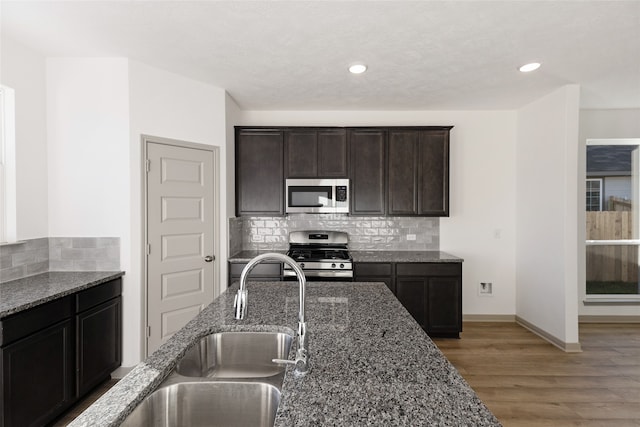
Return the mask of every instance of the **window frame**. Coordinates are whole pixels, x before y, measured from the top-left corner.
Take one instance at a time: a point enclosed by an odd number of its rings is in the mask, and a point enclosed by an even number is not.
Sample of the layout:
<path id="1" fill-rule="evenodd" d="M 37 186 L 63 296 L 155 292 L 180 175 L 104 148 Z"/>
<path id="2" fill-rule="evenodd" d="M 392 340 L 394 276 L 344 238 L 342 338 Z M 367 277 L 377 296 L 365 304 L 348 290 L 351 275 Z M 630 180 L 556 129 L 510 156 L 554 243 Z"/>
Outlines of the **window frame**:
<path id="1" fill-rule="evenodd" d="M 597 211 L 602 211 L 603 205 L 603 178 L 587 178 L 586 181 L 587 185 L 589 182 L 599 182 L 599 206 Z M 588 185 L 585 193 L 589 192 L 589 190 Z"/>
<path id="2" fill-rule="evenodd" d="M 585 299 L 582 301 L 586 304 L 615 304 L 640 303 L 640 294 L 586 294 L 586 282 L 582 285 L 585 286 Z M 618 139 L 586 139 L 586 146 L 626 145 L 630 145 L 637 146 L 640 151 L 640 138 L 622 138 Z M 638 239 L 597 240 L 585 240 L 585 251 L 588 246 L 640 246 L 640 238 Z M 640 210 L 638 210 L 636 221 L 640 224 Z M 602 186 L 601 188 L 601 203 L 602 201 Z M 632 180 L 634 178 L 633 170 L 632 172 Z M 586 213 L 586 203 L 584 209 Z M 635 179 L 639 179 L 636 175 Z"/>

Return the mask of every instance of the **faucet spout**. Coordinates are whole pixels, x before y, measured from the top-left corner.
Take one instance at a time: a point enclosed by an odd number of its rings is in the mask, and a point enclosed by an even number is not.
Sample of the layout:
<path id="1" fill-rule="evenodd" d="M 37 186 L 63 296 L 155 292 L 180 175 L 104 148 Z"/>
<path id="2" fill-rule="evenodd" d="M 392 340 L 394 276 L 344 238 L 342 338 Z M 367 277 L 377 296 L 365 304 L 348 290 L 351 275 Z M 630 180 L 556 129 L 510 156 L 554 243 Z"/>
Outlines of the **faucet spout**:
<path id="1" fill-rule="evenodd" d="M 266 253 L 253 258 L 245 267 L 241 273 L 239 289 L 235 297 L 234 304 L 235 319 L 240 320 L 246 318 L 247 306 L 247 293 L 246 284 L 249 274 L 255 266 L 264 261 L 280 261 L 290 266 L 295 273 L 298 281 L 299 295 L 298 330 L 297 329 L 298 341 L 298 347 L 296 354 L 295 367 L 296 374 L 304 374 L 309 370 L 308 359 L 307 341 L 308 337 L 307 332 L 305 316 L 305 301 L 306 279 L 305 275 L 301 267 L 291 258 L 283 254 L 275 253 Z M 289 363 L 289 361 L 274 359 L 275 363 Z"/>

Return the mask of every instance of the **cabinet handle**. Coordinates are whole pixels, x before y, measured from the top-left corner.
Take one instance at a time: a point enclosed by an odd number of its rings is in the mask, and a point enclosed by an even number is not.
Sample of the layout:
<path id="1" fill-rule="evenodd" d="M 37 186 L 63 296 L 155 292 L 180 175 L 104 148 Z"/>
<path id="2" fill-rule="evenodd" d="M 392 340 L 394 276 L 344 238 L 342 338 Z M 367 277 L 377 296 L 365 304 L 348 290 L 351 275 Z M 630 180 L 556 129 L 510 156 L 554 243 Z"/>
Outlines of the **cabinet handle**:
<path id="1" fill-rule="evenodd" d="M 212 262 L 215 258 L 215 256 L 214 256 L 209 255 L 205 256 L 204 260 L 206 261 L 204 262 Z"/>

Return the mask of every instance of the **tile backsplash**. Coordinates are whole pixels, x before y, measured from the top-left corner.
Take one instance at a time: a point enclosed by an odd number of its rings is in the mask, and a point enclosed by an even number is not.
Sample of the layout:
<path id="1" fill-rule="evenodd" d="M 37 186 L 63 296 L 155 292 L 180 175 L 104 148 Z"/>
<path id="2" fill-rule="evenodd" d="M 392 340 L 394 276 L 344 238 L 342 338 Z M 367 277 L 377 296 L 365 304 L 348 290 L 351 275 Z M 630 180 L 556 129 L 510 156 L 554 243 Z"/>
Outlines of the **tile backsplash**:
<path id="1" fill-rule="evenodd" d="M 0 246 L 0 283 L 9 281 L 41 273 L 48 271 L 49 265 L 49 238 L 37 238 L 13 244 L 4 245 Z"/>
<path id="2" fill-rule="evenodd" d="M 0 283 L 49 271 L 116 271 L 120 269 L 120 239 L 111 237 L 84 237 L 80 238 L 72 237 L 54 237 L 25 240 L 21 242 L 0 246 Z"/>
<path id="3" fill-rule="evenodd" d="M 288 246 L 288 235 L 290 231 L 305 230 L 330 230 L 347 232 L 349 236 L 349 249 L 357 250 L 439 250 L 439 218 L 411 217 L 358 217 L 341 214 L 316 214 L 312 215 L 289 215 L 285 217 L 247 217 L 233 218 L 229 219 L 230 254 L 234 254 L 242 250 L 286 250 Z M 408 239 L 411 235 L 415 235 L 415 240 Z"/>
<path id="4" fill-rule="evenodd" d="M 57 237 L 53 238 L 49 238 L 49 271 L 112 271 L 119 270 L 120 266 L 120 239 L 115 237 L 86 237 L 80 238 Z"/>

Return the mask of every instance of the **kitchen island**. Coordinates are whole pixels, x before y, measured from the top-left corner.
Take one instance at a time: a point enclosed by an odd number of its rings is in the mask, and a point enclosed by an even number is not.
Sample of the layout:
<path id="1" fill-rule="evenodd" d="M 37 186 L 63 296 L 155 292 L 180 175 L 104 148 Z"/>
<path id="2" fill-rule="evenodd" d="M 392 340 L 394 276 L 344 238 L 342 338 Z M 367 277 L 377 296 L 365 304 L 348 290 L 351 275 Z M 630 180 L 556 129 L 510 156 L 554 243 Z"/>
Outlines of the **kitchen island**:
<path id="1" fill-rule="evenodd" d="M 384 284 L 361 282 L 313 282 L 307 284 L 306 312 L 309 341 L 310 371 L 304 377 L 295 377 L 289 365 L 282 389 L 282 395 L 275 422 L 276 426 L 337 425 L 381 425 L 500 426 L 497 420 Z M 140 364 L 70 425 L 72 426 L 117 426 L 149 394 L 166 378 L 187 349 L 208 333 L 223 331 L 287 331 L 292 334 L 297 325 L 298 303 L 298 287 L 296 282 L 250 282 L 248 286 L 248 309 L 246 320 L 234 320 L 233 315 L 233 301 L 237 284 L 233 285 L 146 360 Z"/>

